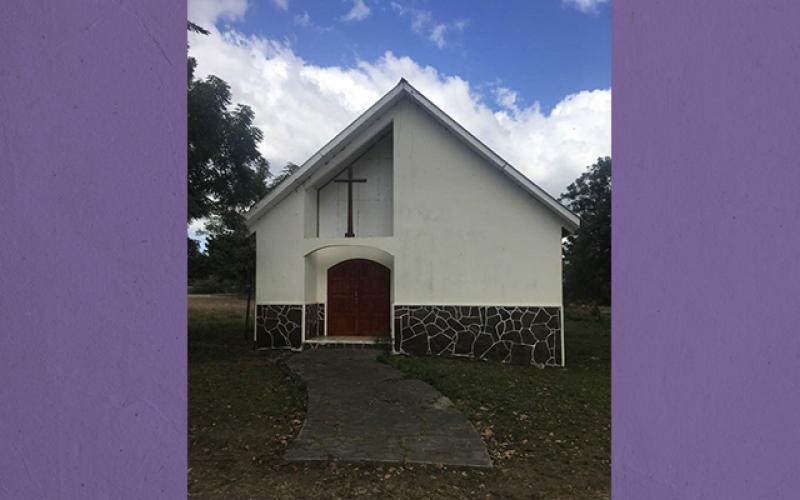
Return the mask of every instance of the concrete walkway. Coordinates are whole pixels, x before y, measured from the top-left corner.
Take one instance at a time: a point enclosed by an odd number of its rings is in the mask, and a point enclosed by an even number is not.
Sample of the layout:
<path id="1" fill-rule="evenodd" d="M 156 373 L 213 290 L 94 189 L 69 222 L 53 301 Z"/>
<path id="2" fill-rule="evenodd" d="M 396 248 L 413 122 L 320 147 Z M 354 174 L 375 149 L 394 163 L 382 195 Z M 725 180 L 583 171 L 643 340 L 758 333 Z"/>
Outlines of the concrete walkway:
<path id="1" fill-rule="evenodd" d="M 491 467 L 491 462 L 482 439 L 464 415 L 456 409 L 448 399 L 431 386 L 419 380 L 405 379 L 401 372 L 375 359 L 380 351 L 372 349 L 321 349 L 305 351 L 289 359 L 289 367 L 300 376 L 307 386 L 308 404 L 306 420 L 298 436 L 291 444 L 285 456 L 290 461 L 324 461 L 328 460 L 441 464 L 458 466 Z"/>

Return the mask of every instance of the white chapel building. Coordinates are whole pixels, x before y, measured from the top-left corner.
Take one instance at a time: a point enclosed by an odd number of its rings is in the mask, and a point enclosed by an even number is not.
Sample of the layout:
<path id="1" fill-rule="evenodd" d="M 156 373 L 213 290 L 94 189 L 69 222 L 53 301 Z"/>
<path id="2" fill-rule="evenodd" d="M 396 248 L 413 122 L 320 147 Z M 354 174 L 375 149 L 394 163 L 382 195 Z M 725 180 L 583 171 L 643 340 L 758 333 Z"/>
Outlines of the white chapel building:
<path id="1" fill-rule="evenodd" d="M 579 226 L 579 218 L 487 147 L 403 79 L 396 86 L 309 159 L 247 214 L 247 224 L 257 240 L 255 345 L 260 349 L 299 349 L 325 343 L 387 343 L 393 353 L 473 357 L 511 363 L 560 366 L 564 364 L 561 240 Z"/>

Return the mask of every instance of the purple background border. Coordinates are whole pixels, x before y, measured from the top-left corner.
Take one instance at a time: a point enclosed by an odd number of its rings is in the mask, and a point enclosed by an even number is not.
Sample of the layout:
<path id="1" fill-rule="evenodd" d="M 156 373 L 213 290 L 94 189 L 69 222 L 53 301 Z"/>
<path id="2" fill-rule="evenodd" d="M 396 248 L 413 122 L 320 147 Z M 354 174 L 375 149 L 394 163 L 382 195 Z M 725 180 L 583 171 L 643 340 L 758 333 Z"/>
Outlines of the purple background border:
<path id="1" fill-rule="evenodd" d="M 184 1 L 79 2 L 30 0 L 3 3 L 0 31 L 0 263 L 0 498 L 184 498 L 186 494 L 186 62 L 186 5 Z"/>
<path id="2" fill-rule="evenodd" d="M 800 491 L 800 289 L 798 251 L 800 216 L 800 72 L 799 1 L 665 1 L 613 0 L 613 155 L 615 167 L 613 209 L 612 439 L 613 497 L 622 499 L 713 498 L 796 498 Z"/>
<path id="3" fill-rule="evenodd" d="M 613 0 L 614 151 L 613 488 L 614 498 L 792 498 L 800 489 L 796 457 L 800 446 L 800 365 L 798 243 L 800 45 L 796 28 L 800 5 L 793 1 L 651 2 Z M 185 4 L 154 1 L 95 3 L 32 1 L 6 4 L 0 22 L 0 221 L 4 239 L 0 248 L 0 497 L 180 498 L 186 495 L 185 102 Z"/>

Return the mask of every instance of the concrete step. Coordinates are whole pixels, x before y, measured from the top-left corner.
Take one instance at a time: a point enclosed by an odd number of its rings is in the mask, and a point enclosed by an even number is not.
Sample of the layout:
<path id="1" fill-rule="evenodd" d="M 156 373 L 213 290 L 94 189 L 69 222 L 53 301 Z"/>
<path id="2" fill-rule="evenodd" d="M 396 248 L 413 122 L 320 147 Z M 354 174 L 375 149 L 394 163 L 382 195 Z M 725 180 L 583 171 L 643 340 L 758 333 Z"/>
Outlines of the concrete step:
<path id="1" fill-rule="evenodd" d="M 375 337 L 353 336 L 323 336 L 305 339 L 304 349 L 327 349 L 346 348 L 351 349 L 356 348 L 377 349 L 388 350 L 391 344 L 391 337 Z"/>

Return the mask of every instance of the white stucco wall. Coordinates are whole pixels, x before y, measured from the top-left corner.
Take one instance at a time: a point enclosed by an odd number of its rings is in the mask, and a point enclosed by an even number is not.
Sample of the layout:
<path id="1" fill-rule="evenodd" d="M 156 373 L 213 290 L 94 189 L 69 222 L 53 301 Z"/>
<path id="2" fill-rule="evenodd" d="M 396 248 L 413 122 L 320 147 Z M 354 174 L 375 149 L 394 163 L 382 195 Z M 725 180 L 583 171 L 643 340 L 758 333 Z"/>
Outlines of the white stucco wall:
<path id="1" fill-rule="evenodd" d="M 393 255 L 393 295 L 395 304 L 476 305 L 560 305 L 562 301 L 561 266 L 561 222 L 555 215 L 447 131 L 416 105 L 406 101 L 396 106 L 380 126 L 393 119 L 394 166 L 393 171 L 393 235 L 384 237 L 317 238 L 304 231 L 304 209 L 315 208 L 308 195 L 314 188 L 313 179 L 290 195 L 256 223 L 257 245 L 257 303 L 300 303 L 315 300 L 321 296 L 318 291 L 308 291 L 310 285 L 321 286 L 319 263 L 308 264 L 304 256 L 324 246 L 349 245 L 373 247 Z M 336 253 L 346 259 L 347 249 Z"/>
<path id="2" fill-rule="evenodd" d="M 371 148 L 362 156 L 352 164 L 354 179 L 365 179 L 366 183 L 353 183 L 353 221 L 354 233 L 360 237 L 383 236 L 392 236 L 393 226 L 392 200 L 393 194 L 392 171 L 392 157 L 393 145 L 391 133 Z M 327 238 L 344 236 L 347 230 L 348 185 L 344 183 L 330 182 L 320 189 L 319 200 L 320 207 L 319 222 L 319 236 Z M 335 179 L 347 179 L 347 172 L 341 172 Z"/>
<path id="3" fill-rule="evenodd" d="M 395 210 L 396 260 L 395 302 L 399 304 L 510 305 L 558 305 L 562 303 L 561 260 L 561 224 L 557 217 L 466 146 L 416 105 L 407 102 L 399 107 L 395 122 Z"/>
<path id="4" fill-rule="evenodd" d="M 305 272 L 304 254 L 302 250 L 302 243 L 304 239 L 304 226 L 303 211 L 305 204 L 303 190 L 298 190 L 289 195 L 259 220 L 256 227 L 256 304 L 304 304 Z"/>

